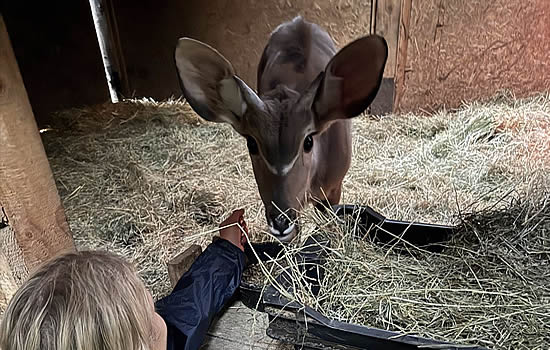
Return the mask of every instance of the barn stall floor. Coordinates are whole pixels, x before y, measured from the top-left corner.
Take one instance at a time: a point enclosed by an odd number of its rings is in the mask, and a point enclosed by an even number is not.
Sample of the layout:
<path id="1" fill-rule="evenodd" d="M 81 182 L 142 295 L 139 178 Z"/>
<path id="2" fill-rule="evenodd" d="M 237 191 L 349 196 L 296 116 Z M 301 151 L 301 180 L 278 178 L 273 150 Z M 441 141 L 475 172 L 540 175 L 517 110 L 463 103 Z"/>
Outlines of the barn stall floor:
<path id="1" fill-rule="evenodd" d="M 249 349 L 272 350 L 287 350 L 294 349 L 294 346 L 283 344 L 267 336 L 265 331 L 268 326 L 268 319 L 267 314 L 249 309 L 240 302 L 236 302 L 229 307 L 213 324 L 210 329 L 206 340 L 201 349 L 206 349 L 211 350 L 215 349 L 238 350 Z"/>
<path id="2" fill-rule="evenodd" d="M 43 134 L 43 140 L 77 246 L 81 249 L 106 249 L 119 253 L 135 263 L 141 275 L 156 299 L 169 291 L 166 262 L 193 243 L 205 245 L 211 240 L 221 219 L 234 209 L 245 207 L 253 240 L 267 239 L 262 208 L 244 142 L 229 126 L 202 122 L 184 103 L 173 101 L 159 103 L 143 100 L 64 111 L 57 114 L 50 129 Z M 542 95 L 521 101 L 502 94 L 488 102 L 468 105 L 453 113 L 443 112 L 431 116 L 399 115 L 380 118 L 362 117 L 354 121 L 354 154 L 351 168 L 344 182 L 343 202 L 368 204 L 390 218 L 452 224 L 458 212 L 486 208 L 510 191 L 518 190 L 536 173 L 547 173 L 549 169 L 548 156 L 550 149 L 550 96 Z"/>

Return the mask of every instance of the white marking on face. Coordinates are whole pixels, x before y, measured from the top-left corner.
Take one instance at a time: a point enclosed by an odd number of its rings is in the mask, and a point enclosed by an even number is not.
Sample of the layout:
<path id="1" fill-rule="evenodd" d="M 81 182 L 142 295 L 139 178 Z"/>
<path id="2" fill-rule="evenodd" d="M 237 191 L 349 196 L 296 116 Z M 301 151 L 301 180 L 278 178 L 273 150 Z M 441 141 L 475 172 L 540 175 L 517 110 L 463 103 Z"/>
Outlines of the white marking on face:
<path id="1" fill-rule="evenodd" d="M 293 222 L 283 233 L 283 235 L 286 235 L 293 231 L 295 227 L 295 225 Z"/>
<path id="2" fill-rule="evenodd" d="M 283 176 L 287 174 L 294 166 L 296 162 L 298 157 L 299 157 L 299 154 L 297 154 L 294 158 L 289 164 L 285 165 L 281 168 L 281 175 Z"/>
<path id="3" fill-rule="evenodd" d="M 299 154 L 297 154 L 291 162 L 287 164 L 282 166 L 279 171 L 276 167 L 272 165 L 263 157 L 262 157 L 269 171 L 275 175 L 283 176 L 287 175 L 290 170 L 292 169 L 296 162 L 299 156 Z"/>
<path id="4" fill-rule="evenodd" d="M 272 234 L 276 236 L 280 235 L 280 231 L 276 229 L 271 225 L 273 224 L 270 224 L 269 227 L 269 229 L 271 233 Z"/>
<path id="5" fill-rule="evenodd" d="M 290 234 L 295 228 L 295 224 L 293 223 L 288 227 L 286 228 L 282 234 L 281 233 L 280 231 L 272 226 L 272 224 L 269 225 L 269 229 L 271 234 L 272 234 L 278 238 L 286 238 L 283 236 L 286 236 Z"/>
<path id="6" fill-rule="evenodd" d="M 269 163 L 266 159 L 262 157 L 262 160 L 263 158 L 265 164 L 269 171 L 275 175 L 278 175 L 278 173 L 277 169 L 270 164 Z"/>

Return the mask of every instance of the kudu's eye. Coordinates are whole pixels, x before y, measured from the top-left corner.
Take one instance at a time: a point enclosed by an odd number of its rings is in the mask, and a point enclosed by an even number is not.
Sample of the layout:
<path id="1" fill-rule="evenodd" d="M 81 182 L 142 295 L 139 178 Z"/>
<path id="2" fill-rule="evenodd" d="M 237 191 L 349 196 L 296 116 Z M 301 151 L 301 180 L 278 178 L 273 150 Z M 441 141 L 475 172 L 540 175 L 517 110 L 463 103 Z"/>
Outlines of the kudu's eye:
<path id="1" fill-rule="evenodd" d="M 259 152 L 257 143 L 254 138 L 250 136 L 246 136 L 247 143 L 247 147 L 251 155 L 255 155 Z"/>
<path id="2" fill-rule="evenodd" d="M 313 144 L 313 139 L 312 135 L 309 135 L 305 138 L 304 143 L 304 150 L 307 154 L 308 153 L 312 150 Z"/>

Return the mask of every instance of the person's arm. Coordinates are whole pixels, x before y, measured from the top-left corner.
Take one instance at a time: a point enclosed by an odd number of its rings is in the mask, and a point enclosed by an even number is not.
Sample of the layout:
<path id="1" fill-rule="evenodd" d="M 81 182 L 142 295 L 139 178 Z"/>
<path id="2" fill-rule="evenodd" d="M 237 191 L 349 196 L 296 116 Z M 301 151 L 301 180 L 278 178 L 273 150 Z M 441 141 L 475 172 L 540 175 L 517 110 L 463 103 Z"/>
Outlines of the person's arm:
<path id="1" fill-rule="evenodd" d="M 232 296 L 240 284 L 242 273 L 245 265 L 244 244 L 240 229 L 236 226 L 221 230 L 221 239 L 214 242 L 200 255 L 190 268 L 180 279 L 171 294 L 156 303 L 157 312 L 162 316 L 168 326 L 168 350 L 177 349 L 198 349 L 203 341 L 213 318 L 223 307 Z M 237 211 L 219 226 L 224 226 L 239 221 L 243 226 L 242 211 Z"/>

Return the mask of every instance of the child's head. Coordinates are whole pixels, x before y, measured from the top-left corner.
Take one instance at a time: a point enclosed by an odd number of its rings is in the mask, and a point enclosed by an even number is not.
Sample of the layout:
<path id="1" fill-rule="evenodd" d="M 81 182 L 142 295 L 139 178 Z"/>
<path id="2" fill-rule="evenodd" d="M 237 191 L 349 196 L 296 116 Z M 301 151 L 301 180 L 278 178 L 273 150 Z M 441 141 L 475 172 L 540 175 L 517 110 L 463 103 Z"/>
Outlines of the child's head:
<path id="1" fill-rule="evenodd" d="M 166 329 L 162 320 L 155 312 L 151 296 L 131 265 L 115 255 L 105 252 L 89 252 L 85 251 L 65 254 L 48 262 L 32 275 L 15 294 L 9 304 L 0 326 L 0 350 L 66 350 L 70 349 L 91 350 L 150 350 L 160 348 L 158 344 L 166 337 Z"/>

